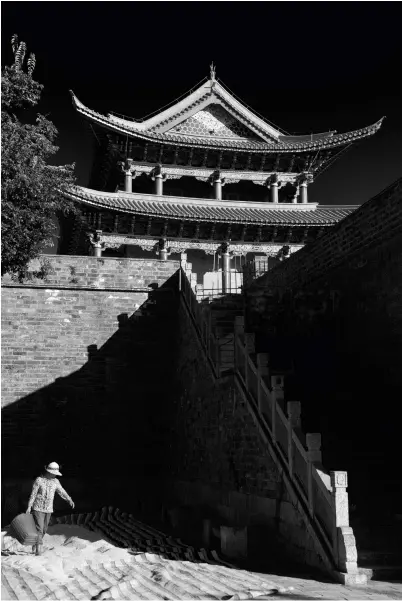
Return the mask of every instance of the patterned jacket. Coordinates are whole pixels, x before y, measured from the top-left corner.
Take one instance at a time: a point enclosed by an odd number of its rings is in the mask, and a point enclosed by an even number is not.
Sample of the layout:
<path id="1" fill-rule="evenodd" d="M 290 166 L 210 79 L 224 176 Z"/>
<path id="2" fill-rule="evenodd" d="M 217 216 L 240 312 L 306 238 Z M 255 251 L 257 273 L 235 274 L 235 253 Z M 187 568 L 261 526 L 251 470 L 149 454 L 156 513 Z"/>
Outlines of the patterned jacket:
<path id="1" fill-rule="evenodd" d="M 49 513 L 53 513 L 53 505 L 54 497 L 56 492 L 65 500 L 71 504 L 72 500 L 68 494 L 63 488 L 57 478 L 49 479 L 41 476 L 36 479 L 33 485 L 32 493 L 31 494 L 28 505 L 28 510 L 31 511 L 31 509 L 42 512 Z"/>

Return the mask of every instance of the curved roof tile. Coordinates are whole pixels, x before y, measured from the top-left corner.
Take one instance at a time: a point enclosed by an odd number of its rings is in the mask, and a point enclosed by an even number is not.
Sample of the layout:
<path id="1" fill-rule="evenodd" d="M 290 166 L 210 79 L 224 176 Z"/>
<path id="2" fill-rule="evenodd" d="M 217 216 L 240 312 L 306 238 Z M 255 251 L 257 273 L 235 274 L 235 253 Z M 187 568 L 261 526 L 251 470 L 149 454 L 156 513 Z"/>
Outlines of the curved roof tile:
<path id="1" fill-rule="evenodd" d="M 274 205 L 270 203 L 229 201 L 221 201 L 202 199 L 161 196 L 121 192 L 111 193 L 102 192 L 76 186 L 63 193 L 74 201 L 100 209 L 134 214 L 190 221 L 195 221 L 268 225 L 299 226 L 307 225 L 328 226 L 335 224 L 356 209 L 356 206 L 321 206 L 310 203 L 306 205 L 296 204 L 286 204 Z"/>
<path id="2" fill-rule="evenodd" d="M 246 139 L 228 139 L 199 137 L 174 133 L 145 130 L 141 124 L 109 115 L 105 116 L 87 107 L 71 92 L 74 106 L 79 113 L 89 120 L 116 133 L 155 142 L 173 145 L 196 146 L 202 148 L 211 148 L 235 150 L 244 150 L 248 152 L 280 153 L 297 152 L 305 152 L 329 149 L 344 146 L 375 134 L 382 125 L 384 117 L 370 126 L 341 134 L 332 133 L 311 135 L 307 141 L 308 136 L 286 136 L 280 135 L 270 141 Z M 245 124 L 261 135 L 261 131 L 248 119 L 244 119 Z"/>

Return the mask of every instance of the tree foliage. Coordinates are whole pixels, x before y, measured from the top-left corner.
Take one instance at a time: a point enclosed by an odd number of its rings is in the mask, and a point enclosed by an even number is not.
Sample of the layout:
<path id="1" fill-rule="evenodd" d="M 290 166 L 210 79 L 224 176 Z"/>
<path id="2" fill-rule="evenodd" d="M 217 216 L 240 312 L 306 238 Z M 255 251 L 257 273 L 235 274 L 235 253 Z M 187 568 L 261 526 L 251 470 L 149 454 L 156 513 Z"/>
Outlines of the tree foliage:
<path id="1" fill-rule="evenodd" d="M 74 205 L 63 195 L 63 191 L 74 183 L 74 165 L 57 166 L 49 164 L 49 160 L 59 150 L 55 143 L 58 132 L 53 123 L 41 114 L 37 114 L 34 123 L 28 123 L 29 110 L 39 103 L 43 86 L 34 80 L 32 75 L 35 67 L 35 57 L 32 53 L 26 61 L 26 45 L 14 35 L 11 41 L 15 63 L 2 69 L 2 86 L 1 111 L 2 129 L 1 145 L 2 153 L 2 180 L 1 184 L 2 200 L 2 252 L 1 263 L 2 273 L 10 273 L 22 278 L 26 275 L 29 261 L 37 257 L 45 245 L 49 243 L 54 229 L 54 214 L 76 212 Z"/>

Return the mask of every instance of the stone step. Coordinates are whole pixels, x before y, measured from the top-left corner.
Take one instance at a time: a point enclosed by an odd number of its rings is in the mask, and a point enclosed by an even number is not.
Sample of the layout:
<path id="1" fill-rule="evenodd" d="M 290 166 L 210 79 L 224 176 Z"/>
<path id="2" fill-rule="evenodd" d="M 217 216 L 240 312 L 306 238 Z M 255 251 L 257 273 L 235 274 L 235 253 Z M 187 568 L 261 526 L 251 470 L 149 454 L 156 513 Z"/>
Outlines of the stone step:
<path id="1" fill-rule="evenodd" d="M 389 582 L 397 580 L 398 581 L 402 580 L 402 565 L 393 566 L 374 565 L 370 567 L 359 567 L 359 571 L 367 576 L 367 580 L 375 580 Z"/>

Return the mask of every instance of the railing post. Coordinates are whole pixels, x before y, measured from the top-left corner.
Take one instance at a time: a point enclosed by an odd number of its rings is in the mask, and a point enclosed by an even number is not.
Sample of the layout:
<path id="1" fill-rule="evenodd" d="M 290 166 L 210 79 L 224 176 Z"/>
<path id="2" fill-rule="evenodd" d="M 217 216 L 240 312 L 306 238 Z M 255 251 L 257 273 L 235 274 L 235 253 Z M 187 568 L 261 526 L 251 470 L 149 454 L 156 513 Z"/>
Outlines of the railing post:
<path id="1" fill-rule="evenodd" d="M 307 469 L 308 491 L 308 502 L 310 514 L 313 516 L 314 514 L 314 506 L 313 483 L 313 465 L 317 463 L 322 463 L 321 442 L 321 433 L 307 433 L 306 436 L 307 454 L 308 462 Z"/>
<path id="2" fill-rule="evenodd" d="M 239 342 L 244 334 L 244 316 L 235 316 L 234 329 L 234 351 L 235 355 L 234 357 L 236 370 L 239 362 L 239 357 L 238 346 Z"/>
<path id="3" fill-rule="evenodd" d="M 255 335 L 251 333 L 245 333 L 244 338 L 245 360 L 245 381 L 247 391 L 248 389 L 248 366 L 249 356 L 250 354 L 255 352 Z"/>
<path id="4" fill-rule="evenodd" d="M 271 376 L 271 390 L 272 412 L 271 420 L 272 426 L 272 434 L 273 442 L 276 443 L 276 417 L 277 409 L 276 405 L 278 400 L 284 400 L 283 391 L 284 377 L 279 375 Z"/>
<path id="5" fill-rule="evenodd" d="M 209 308 L 208 306 L 207 313 L 207 347 L 209 356 L 211 356 L 211 319 L 212 319 L 210 306 Z"/>
<path id="6" fill-rule="evenodd" d="M 221 370 L 221 348 L 219 342 L 219 338 L 215 336 L 215 361 L 216 369 L 218 376 L 220 376 Z"/>
<path id="7" fill-rule="evenodd" d="M 266 353 L 257 353 L 257 379 L 258 401 L 258 408 L 260 413 L 262 413 L 262 389 L 261 385 L 263 377 L 268 377 L 269 373 L 269 355 Z"/>
<path id="8" fill-rule="evenodd" d="M 352 528 L 349 525 L 349 514 L 347 484 L 347 472 L 343 471 L 330 471 L 332 490 L 333 505 L 335 514 L 334 525 L 334 549 L 339 571 L 354 574 L 358 573 L 357 562 L 357 552 L 356 543 Z"/>
<path id="9" fill-rule="evenodd" d="M 301 419 L 301 403 L 297 401 L 287 402 L 288 426 L 288 462 L 289 472 L 292 477 L 293 474 L 293 429 L 300 429 Z"/>
<path id="10" fill-rule="evenodd" d="M 343 471 L 331 471 L 330 473 L 332 490 L 332 495 L 335 513 L 335 526 L 340 527 L 349 526 L 349 509 L 348 504 L 347 481 L 347 472 Z"/>
<path id="11" fill-rule="evenodd" d="M 271 387 L 272 389 L 271 394 L 275 397 L 275 401 L 281 403 L 279 404 L 283 403 L 284 399 L 284 376 L 282 375 L 276 375 L 272 377 L 271 378 Z"/>

